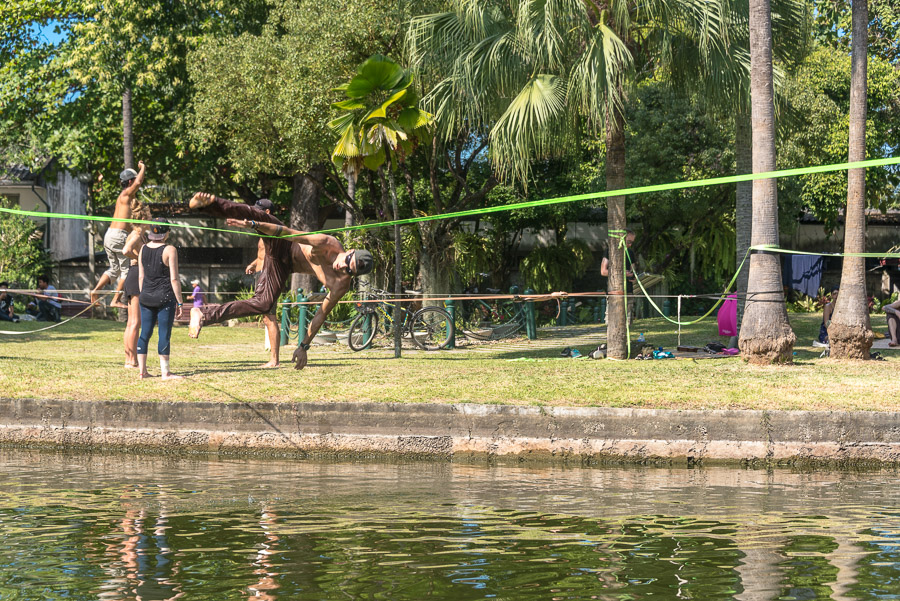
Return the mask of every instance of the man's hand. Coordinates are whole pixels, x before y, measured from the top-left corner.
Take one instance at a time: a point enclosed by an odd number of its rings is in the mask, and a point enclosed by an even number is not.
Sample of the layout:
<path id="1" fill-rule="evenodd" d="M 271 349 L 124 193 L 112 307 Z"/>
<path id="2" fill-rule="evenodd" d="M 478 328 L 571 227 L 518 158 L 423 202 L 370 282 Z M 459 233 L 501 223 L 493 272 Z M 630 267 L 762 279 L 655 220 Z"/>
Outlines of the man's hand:
<path id="1" fill-rule="evenodd" d="M 226 225 L 242 228 L 249 229 L 253 228 L 258 223 L 253 221 L 241 219 L 227 218 L 226 221 Z"/>
<path id="2" fill-rule="evenodd" d="M 292 361 L 295 365 L 295 369 L 302 370 L 306 366 L 307 362 L 307 351 L 299 345 L 295 350 L 292 357 Z"/>
<path id="3" fill-rule="evenodd" d="M 139 166 L 139 170 L 143 170 L 145 169 L 145 165 L 143 161 L 139 161 L 138 166 Z"/>
<path id="4" fill-rule="evenodd" d="M 179 305 L 176 309 L 175 319 L 181 319 L 182 317 L 183 310 L 183 306 Z"/>

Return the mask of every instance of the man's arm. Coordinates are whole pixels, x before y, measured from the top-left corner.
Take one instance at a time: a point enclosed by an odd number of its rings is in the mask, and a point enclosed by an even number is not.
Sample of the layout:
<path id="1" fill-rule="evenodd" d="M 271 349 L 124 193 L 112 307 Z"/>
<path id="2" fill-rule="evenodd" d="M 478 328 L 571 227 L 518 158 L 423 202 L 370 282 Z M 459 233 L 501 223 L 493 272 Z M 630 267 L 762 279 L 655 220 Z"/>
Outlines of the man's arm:
<path id="1" fill-rule="evenodd" d="M 133 197 L 142 184 L 144 180 L 146 167 L 143 161 L 139 161 L 139 172 L 132 185 L 123 190 L 127 195 L 129 199 Z M 123 197 L 120 195 L 120 199 Z"/>
<path id="2" fill-rule="evenodd" d="M 350 287 L 349 281 L 345 284 L 341 284 L 330 290 L 323 301 L 320 309 L 312 319 L 307 329 L 306 336 L 301 339 L 297 348 L 294 352 L 292 360 L 295 364 L 295 369 L 300 370 L 306 366 L 307 362 L 307 349 L 313 339 L 325 321 L 328 314 L 338 303 Z"/>
<path id="3" fill-rule="evenodd" d="M 256 259 L 247 266 L 245 270 L 246 275 L 252 274 L 261 270 L 263 266 L 265 255 L 265 247 L 261 239 L 260 239 L 258 243 L 258 251 Z"/>
<path id="4" fill-rule="evenodd" d="M 245 228 L 254 230 L 261 234 L 274 237 L 290 237 L 292 242 L 296 242 L 315 247 L 325 246 L 330 243 L 333 237 L 326 234 L 309 234 L 280 225 L 276 224 L 248 220 L 230 219 L 226 219 L 226 225 Z"/>

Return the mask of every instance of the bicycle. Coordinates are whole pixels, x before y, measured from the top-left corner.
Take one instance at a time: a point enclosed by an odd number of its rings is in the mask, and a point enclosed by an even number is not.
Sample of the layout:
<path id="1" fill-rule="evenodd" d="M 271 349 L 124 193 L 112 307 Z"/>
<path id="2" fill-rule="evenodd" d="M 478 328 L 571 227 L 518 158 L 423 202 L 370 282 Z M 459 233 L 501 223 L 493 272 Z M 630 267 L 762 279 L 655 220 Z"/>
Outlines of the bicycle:
<path id="1" fill-rule="evenodd" d="M 424 350 L 438 350 L 448 348 L 453 337 L 455 330 L 450 314 L 440 307 L 428 306 L 414 311 L 400 304 L 401 321 L 401 336 L 408 336 L 416 345 Z M 389 294 L 380 290 L 373 290 L 369 297 L 380 302 L 356 303 L 358 315 L 351 325 L 349 331 L 348 346 L 355 351 L 360 351 L 370 347 L 377 335 L 392 336 L 394 325 L 393 313 L 395 305 L 387 300 Z"/>
<path id="2" fill-rule="evenodd" d="M 478 298 L 470 299 L 457 299 L 458 304 L 455 327 L 457 331 L 474 340 L 498 340 L 511 337 L 520 331 L 525 326 L 526 318 L 523 301 L 519 299 L 500 299 L 490 300 Z M 479 287 L 471 286 L 465 290 L 467 294 L 479 295 Z M 485 293 L 489 295 L 496 295 L 500 293 L 499 289 L 485 288 Z M 478 274 L 484 278 L 490 274 Z"/>

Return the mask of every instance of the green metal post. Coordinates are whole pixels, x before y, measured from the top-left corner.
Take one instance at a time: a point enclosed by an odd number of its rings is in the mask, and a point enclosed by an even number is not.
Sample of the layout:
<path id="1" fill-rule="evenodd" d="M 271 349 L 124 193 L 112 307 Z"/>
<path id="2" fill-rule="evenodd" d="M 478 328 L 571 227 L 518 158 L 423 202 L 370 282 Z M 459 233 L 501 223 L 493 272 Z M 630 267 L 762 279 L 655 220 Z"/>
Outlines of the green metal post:
<path id="1" fill-rule="evenodd" d="M 663 302 L 663 308 L 662 306 L 664 316 L 666 317 L 670 317 L 671 309 L 671 301 L 669 298 L 665 298 Z"/>
<path id="2" fill-rule="evenodd" d="M 567 326 L 567 300 L 561 300 L 559 304 L 559 313 L 556 322 L 557 326 Z"/>
<path id="3" fill-rule="evenodd" d="M 306 335 L 308 327 L 308 306 L 304 304 L 299 305 L 298 328 L 298 344 L 302 342 Z M 308 301 L 307 297 L 301 291 L 298 296 L 297 301 L 299 303 L 304 303 Z"/>
<path id="4" fill-rule="evenodd" d="M 456 307 L 455 302 L 451 299 L 447 299 L 444 303 L 447 310 L 450 315 L 452 324 L 456 324 Z M 455 327 L 454 327 L 450 337 L 449 344 L 449 348 L 455 348 Z"/>
<path id="5" fill-rule="evenodd" d="M 600 305 L 596 299 L 590 301 L 591 305 L 593 309 L 593 323 L 600 323 Z"/>
<path id="6" fill-rule="evenodd" d="M 533 340 L 537 339 L 536 330 L 536 321 L 534 301 L 530 300 L 525 302 L 525 304 L 526 334 L 529 340 Z M 534 294 L 534 290 L 529 288 L 523 292 L 527 295 Z"/>
<path id="7" fill-rule="evenodd" d="M 606 319 L 607 311 L 607 298 L 603 297 L 600 302 L 601 308 L 601 319 Z"/>
<path id="8" fill-rule="evenodd" d="M 280 346 L 284 346 L 288 344 L 289 338 L 290 314 L 291 306 L 287 304 L 283 304 L 282 307 L 280 340 Z"/>

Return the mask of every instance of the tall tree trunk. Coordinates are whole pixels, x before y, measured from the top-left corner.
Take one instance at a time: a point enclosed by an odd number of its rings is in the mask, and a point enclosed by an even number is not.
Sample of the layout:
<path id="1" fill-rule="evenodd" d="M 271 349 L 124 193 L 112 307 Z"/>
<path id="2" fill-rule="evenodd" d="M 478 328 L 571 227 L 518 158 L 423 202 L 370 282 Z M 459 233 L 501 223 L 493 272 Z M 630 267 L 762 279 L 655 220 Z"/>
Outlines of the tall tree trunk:
<path id="1" fill-rule="evenodd" d="M 607 340 L 609 357 L 615 359 L 628 359 L 628 353 L 626 303 L 623 268 L 624 246 L 619 245 L 626 227 L 625 196 L 607 197 L 609 237 L 608 317 Z M 606 127 L 606 179 L 607 191 L 625 188 L 625 123 L 624 114 L 616 107 L 610 107 Z"/>
<path id="2" fill-rule="evenodd" d="M 745 360 L 756 364 L 791 363 L 795 336 L 788 321 L 782 285 L 781 270 L 778 254 L 764 251 L 754 253 L 750 259 L 747 302 L 741 325 L 739 345 Z M 771 14 L 769 0 L 750 0 L 751 102 L 752 137 L 752 164 L 754 174 L 775 170 L 775 133 Z M 777 190 L 775 179 L 753 180 L 752 188 L 753 200 L 752 245 L 779 245 Z"/>
<path id="3" fill-rule="evenodd" d="M 355 201 L 356 184 L 357 182 L 358 174 L 351 174 L 347 176 L 347 194 L 352 201 Z M 345 227 L 352 227 L 355 223 L 354 215 L 351 206 L 348 204 L 346 208 L 345 219 Z"/>
<path id="4" fill-rule="evenodd" d="M 395 288 L 395 294 L 398 299 L 403 297 L 402 276 L 402 248 L 401 227 L 395 223 L 394 229 Z M 387 177 L 391 199 L 394 221 L 399 220 L 399 211 L 397 193 L 391 165 L 392 158 L 391 149 L 385 145 L 385 153 L 386 157 L 383 169 Z M 401 302 L 395 302 L 393 315 L 394 327 L 394 356 L 398 359 L 401 355 L 401 339 L 402 327 Z"/>
<path id="5" fill-rule="evenodd" d="M 748 249 L 751 244 L 752 232 L 752 182 L 739 182 L 736 186 L 736 269 L 740 267 Z M 737 174 L 747 174 L 752 173 L 752 145 L 751 122 L 749 113 L 745 111 L 739 111 L 735 117 L 735 135 L 736 169 Z M 749 262 L 745 262 L 738 276 L 736 289 L 737 295 L 737 324 L 741 323 L 745 307 L 749 270 Z"/>
<path id="6" fill-rule="evenodd" d="M 419 270 L 423 295 L 448 294 L 451 290 L 451 271 L 447 252 L 451 245 L 451 240 L 441 222 L 427 222 L 418 224 L 422 242 L 420 255 Z M 422 304 L 443 307 L 444 301 L 426 301 Z"/>
<path id="7" fill-rule="evenodd" d="M 293 184 L 291 208 L 288 223 L 289 227 L 301 231 L 314 231 L 318 229 L 320 192 L 319 188 L 302 173 L 293 176 Z M 291 290 L 301 288 L 308 293 L 319 291 L 320 284 L 317 278 L 313 275 L 293 273 L 291 279 Z M 320 164 L 313 164 L 307 175 L 320 183 L 324 182 L 326 166 Z"/>
<path id="8" fill-rule="evenodd" d="M 840 291 L 831 324 L 828 328 L 831 358 L 868 359 L 874 335 L 871 330 L 867 306 L 865 259 L 861 257 L 843 257 Z M 867 102 L 867 61 L 868 13 L 866 0 L 852 0 L 852 54 L 849 135 L 849 162 L 866 160 L 865 141 Z M 865 253 L 866 224 L 865 219 L 866 198 L 865 169 L 853 169 L 848 171 L 848 192 L 845 219 L 844 253 Z"/>
<path id="9" fill-rule="evenodd" d="M 130 87 L 126 86 L 123 92 L 122 101 L 123 133 L 124 167 L 134 169 L 133 138 L 132 98 L 132 92 Z"/>

